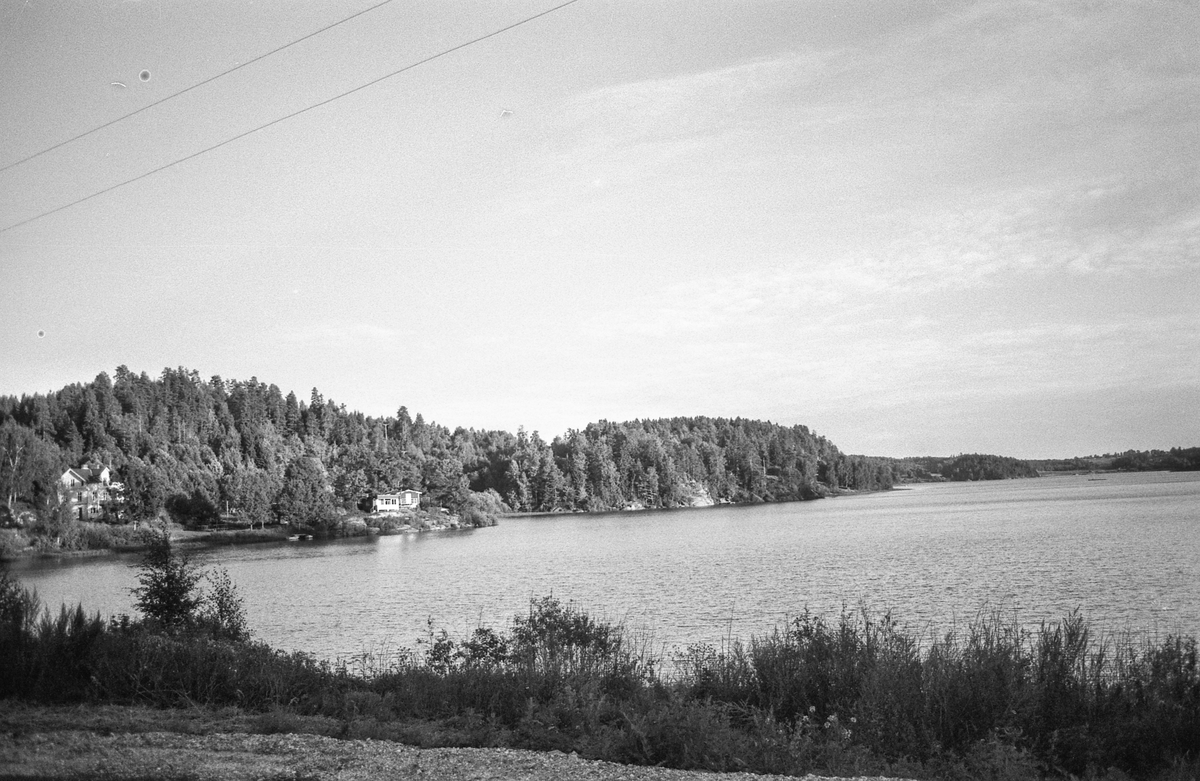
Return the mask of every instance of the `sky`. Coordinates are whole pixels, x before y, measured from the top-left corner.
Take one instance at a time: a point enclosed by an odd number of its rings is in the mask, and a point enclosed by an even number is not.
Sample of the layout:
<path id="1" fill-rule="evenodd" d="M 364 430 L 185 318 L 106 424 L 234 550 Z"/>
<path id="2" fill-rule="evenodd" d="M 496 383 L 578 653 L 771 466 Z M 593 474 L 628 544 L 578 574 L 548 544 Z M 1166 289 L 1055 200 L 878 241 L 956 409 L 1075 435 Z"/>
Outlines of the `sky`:
<path id="1" fill-rule="evenodd" d="M 313 387 L 352 410 L 391 416 L 401 405 L 445 426 L 537 430 L 547 439 L 594 421 L 702 414 L 807 425 L 846 452 L 897 457 L 982 452 L 1037 459 L 1200 444 L 1200 5 L 1186 1 L 883 2 L 583 0 L 365 87 L 370 82 L 554 7 L 554 0 L 396 0 L 83 138 L 17 165 L 13 163 L 174 94 L 374 5 L 377 1 L 0 0 L 0 168 L 0 238 L 0 395 L 45 392 L 125 366 L 157 376 L 165 366 L 276 384 L 306 400 Z"/>

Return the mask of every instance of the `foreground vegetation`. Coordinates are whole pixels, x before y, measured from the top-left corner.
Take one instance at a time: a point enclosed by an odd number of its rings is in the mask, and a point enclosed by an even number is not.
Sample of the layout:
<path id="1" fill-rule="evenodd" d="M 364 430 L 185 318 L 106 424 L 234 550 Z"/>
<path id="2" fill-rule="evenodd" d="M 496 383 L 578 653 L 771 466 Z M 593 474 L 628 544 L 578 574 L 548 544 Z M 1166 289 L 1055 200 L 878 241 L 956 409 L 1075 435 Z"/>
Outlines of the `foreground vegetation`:
<path id="1" fill-rule="evenodd" d="M 1126 777 L 1194 778 L 1200 766 L 1200 679 L 1195 638 L 1096 638 L 1077 614 L 1029 633 L 995 615 L 984 615 L 948 635 L 922 644 L 888 617 L 849 611 L 832 620 L 806 613 L 770 635 L 720 647 L 692 646 L 672 659 L 660 659 L 621 626 L 605 623 L 553 598 L 537 599 L 503 631 L 484 627 L 459 640 L 434 631 L 420 648 L 328 664 L 299 653 L 283 653 L 251 639 L 236 590 L 221 573 L 208 573 L 209 585 L 162 539 L 151 548 L 134 590 L 141 617 L 104 619 L 64 606 L 57 615 L 41 610 L 36 597 L 7 576 L 0 576 L 0 697 L 47 703 L 95 703 L 227 707 L 258 713 L 257 730 L 299 731 L 314 718 L 336 725 L 333 735 L 437 745 L 503 746 L 574 751 L 585 757 L 696 769 L 851 775 L 878 774 L 955 778 Z"/>

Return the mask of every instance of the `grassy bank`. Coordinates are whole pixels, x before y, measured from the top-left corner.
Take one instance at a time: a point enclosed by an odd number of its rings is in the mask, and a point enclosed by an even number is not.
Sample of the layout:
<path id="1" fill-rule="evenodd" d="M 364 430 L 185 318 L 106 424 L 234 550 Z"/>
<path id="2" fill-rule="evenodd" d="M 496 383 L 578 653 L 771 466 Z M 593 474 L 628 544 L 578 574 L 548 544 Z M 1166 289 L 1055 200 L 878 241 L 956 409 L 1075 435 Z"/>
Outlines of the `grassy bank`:
<path id="1" fill-rule="evenodd" d="M 9 560 L 31 556 L 54 555 L 68 555 L 135 547 L 143 544 L 143 538 L 138 529 L 132 526 L 116 526 L 104 523 L 69 520 L 52 523 L 39 523 L 30 528 L 22 529 L 0 529 L 0 560 Z"/>
<path id="2" fill-rule="evenodd" d="M 174 541 L 182 547 L 196 547 L 287 542 L 292 534 L 312 535 L 322 539 L 359 537 L 496 525 L 495 516 L 477 512 L 464 512 L 461 516 L 418 510 L 396 515 L 344 515 L 322 528 L 273 525 L 268 528 L 247 527 L 218 529 L 188 528 L 177 523 L 168 524 Z M 38 522 L 24 529 L 0 529 L 0 562 L 35 557 L 67 558 L 146 550 L 149 536 L 155 533 L 158 526 L 79 521 L 69 519 L 53 525 Z"/>
<path id="3" fill-rule="evenodd" d="M 1030 634 L 994 615 L 981 616 L 957 632 L 922 644 L 888 618 L 853 611 L 831 618 L 805 614 L 769 635 L 722 647 L 693 646 L 671 661 L 658 658 L 620 626 L 606 624 L 552 598 L 539 599 L 503 630 L 479 629 L 465 639 L 434 632 L 420 648 L 330 664 L 249 641 L 228 639 L 213 620 L 165 629 L 148 621 L 106 620 L 64 607 L 57 614 L 41 611 L 35 597 L 7 578 L 0 581 L 0 696 L 49 703 L 131 703 L 158 706 L 236 707 L 250 716 L 256 732 L 306 731 L 315 722 L 336 736 L 400 740 L 421 745 L 504 746 L 562 750 L 611 761 L 713 770 L 964 778 L 1104 777 L 1195 778 L 1200 767 L 1200 675 L 1194 638 L 1095 637 L 1082 617 L 1074 614 Z"/>

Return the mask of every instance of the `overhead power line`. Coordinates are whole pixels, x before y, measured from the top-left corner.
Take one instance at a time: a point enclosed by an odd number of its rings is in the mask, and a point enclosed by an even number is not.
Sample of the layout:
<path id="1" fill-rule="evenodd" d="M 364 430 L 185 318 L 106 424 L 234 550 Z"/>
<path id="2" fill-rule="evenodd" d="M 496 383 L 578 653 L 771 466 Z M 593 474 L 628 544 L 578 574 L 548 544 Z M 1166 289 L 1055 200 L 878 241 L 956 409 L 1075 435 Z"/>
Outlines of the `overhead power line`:
<path id="1" fill-rule="evenodd" d="M 394 0 L 383 1 L 322 28 L 233 67 L 131 112 L 34 153 L 0 168 L 0 172 L 6 171 L 55 150 L 137 115 L 271 56 L 388 4 Z M 148 71 L 143 71 L 142 81 L 146 81 L 149 77 Z M 113 82 L 124 87 L 120 82 Z"/>
<path id="2" fill-rule="evenodd" d="M 465 48 L 497 36 L 574 4 L 580 0 L 568 0 L 560 4 L 494 31 L 449 48 L 334 96 L 225 139 L 211 146 L 177 159 L 134 177 L 102 189 L 63 205 L 40 213 L 31 217 L 0 229 L 1 234 L 41 219 L 146 178 L 167 169 L 210 152 L 260 131 L 341 99 L 405 72 Z"/>

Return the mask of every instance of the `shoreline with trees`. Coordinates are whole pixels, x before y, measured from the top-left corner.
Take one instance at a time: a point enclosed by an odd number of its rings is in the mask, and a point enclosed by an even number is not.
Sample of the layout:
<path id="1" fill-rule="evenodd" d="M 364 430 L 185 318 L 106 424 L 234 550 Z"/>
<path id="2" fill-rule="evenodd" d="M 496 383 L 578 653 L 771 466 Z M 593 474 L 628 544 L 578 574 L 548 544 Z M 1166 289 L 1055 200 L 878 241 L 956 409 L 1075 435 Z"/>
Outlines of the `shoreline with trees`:
<path id="1" fill-rule="evenodd" d="M 413 527 L 486 526 L 508 513 L 602 512 L 816 499 L 850 492 L 884 490 L 909 482 L 1030 478 L 1067 462 L 1031 462 L 983 454 L 899 459 L 848 455 L 805 426 L 736 418 L 683 417 L 615 422 L 601 420 L 546 441 L 537 433 L 451 428 L 428 422 L 402 405 L 394 416 L 374 417 L 349 410 L 313 389 L 307 402 L 259 380 L 204 379 L 189 369 L 165 369 L 157 379 L 121 366 L 111 379 L 107 374 L 48 393 L 0 398 L 0 559 L 34 548 L 34 554 L 139 546 L 138 524 L 168 521 L 189 532 L 242 528 L 244 532 L 213 536 L 262 541 L 301 534 L 328 538 L 392 531 L 371 513 L 373 497 L 409 489 L 421 492 L 421 513 Z M 1200 448 L 1128 453 L 1106 463 L 1133 469 L 1200 467 Z M 76 481 L 64 486 L 68 470 L 87 476 L 106 474 L 104 487 L 95 485 L 85 518 Z"/>
<path id="2" fill-rule="evenodd" d="M 251 528 L 279 524 L 319 536 L 338 536 L 346 520 L 366 516 L 375 495 L 414 489 L 420 491 L 422 511 L 459 517 L 464 525 L 488 525 L 507 512 L 586 512 L 818 498 L 842 491 L 888 489 L 894 482 L 888 460 L 844 455 L 832 443 L 803 426 L 784 426 L 762 421 L 700 417 L 594 423 L 546 441 L 537 433 L 447 428 L 400 407 L 394 416 L 374 417 L 350 411 L 313 389 L 307 402 L 253 377 L 248 381 L 203 380 L 196 371 L 165 369 L 158 379 L 123 368 L 50 393 L 0 398 L 0 477 L 6 499 L 0 523 L 24 528 L 52 541 L 73 535 L 93 547 L 105 534 L 71 525 L 83 521 L 58 482 L 66 469 L 90 463 L 114 476 L 99 518 L 111 522 L 111 535 L 122 545 L 130 522 L 168 519 L 187 529 L 206 528 L 232 520 Z"/>

